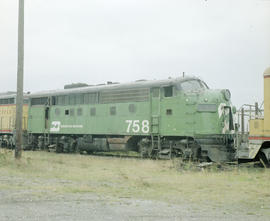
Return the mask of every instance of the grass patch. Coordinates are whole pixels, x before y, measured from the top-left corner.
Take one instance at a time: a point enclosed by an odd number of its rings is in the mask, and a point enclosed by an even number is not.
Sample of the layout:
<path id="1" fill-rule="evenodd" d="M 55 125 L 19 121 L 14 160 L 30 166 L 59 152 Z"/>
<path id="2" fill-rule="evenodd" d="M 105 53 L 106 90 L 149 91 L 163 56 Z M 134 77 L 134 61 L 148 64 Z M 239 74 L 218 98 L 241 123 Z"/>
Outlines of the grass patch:
<path id="1" fill-rule="evenodd" d="M 190 163 L 186 164 L 177 161 L 169 161 L 130 159 L 110 157 L 102 157 L 85 155 L 65 154 L 59 154 L 44 152 L 24 152 L 21 160 L 15 160 L 12 151 L 0 150 L 0 186 L 1 190 L 27 190 L 39 195 L 74 193 L 93 193 L 106 196 L 136 198 L 165 201 L 172 203 L 180 203 L 187 202 L 208 205 L 214 208 L 225 206 L 251 208 L 251 213 L 262 209 L 266 212 L 270 204 L 270 170 L 232 167 L 228 170 L 219 169 L 220 166 L 214 166 L 207 169 L 198 169 L 195 164 Z"/>

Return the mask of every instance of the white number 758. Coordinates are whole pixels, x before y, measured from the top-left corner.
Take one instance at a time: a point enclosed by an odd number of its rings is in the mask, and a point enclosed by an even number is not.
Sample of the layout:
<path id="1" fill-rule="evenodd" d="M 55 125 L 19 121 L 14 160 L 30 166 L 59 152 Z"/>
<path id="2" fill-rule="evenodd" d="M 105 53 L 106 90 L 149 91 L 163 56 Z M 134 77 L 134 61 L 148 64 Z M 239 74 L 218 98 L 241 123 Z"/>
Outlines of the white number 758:
<path id="1" fill-rule="evenodd" d="M 141 127 L 140 124 L 140 120 L 126 120 L 125 122 L 128 124 L 126 132 L 129 133 L 131 130 L 132 128 L 132 132 L 136 133 L 140 132 L 140 130 L 144 133 L 148 133 L 149 131 L 149 121 L 147 120 L 143 120 L 141 123 Z"/>

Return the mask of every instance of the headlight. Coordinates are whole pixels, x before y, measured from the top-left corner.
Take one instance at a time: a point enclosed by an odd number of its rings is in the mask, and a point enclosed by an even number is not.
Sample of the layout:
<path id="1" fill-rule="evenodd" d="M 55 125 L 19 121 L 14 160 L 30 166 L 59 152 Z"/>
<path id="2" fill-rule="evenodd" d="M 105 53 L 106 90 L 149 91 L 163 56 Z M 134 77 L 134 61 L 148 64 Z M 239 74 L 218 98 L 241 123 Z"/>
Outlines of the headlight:
<path id="1" fill-rule="evenodd" d="M 222 92 L 224 96 L 225 100 L 229 101 L 231 97 L 231 94 L 229 90 L 228 89 L 224 89 L 223 91 L 222 89 Z"/>

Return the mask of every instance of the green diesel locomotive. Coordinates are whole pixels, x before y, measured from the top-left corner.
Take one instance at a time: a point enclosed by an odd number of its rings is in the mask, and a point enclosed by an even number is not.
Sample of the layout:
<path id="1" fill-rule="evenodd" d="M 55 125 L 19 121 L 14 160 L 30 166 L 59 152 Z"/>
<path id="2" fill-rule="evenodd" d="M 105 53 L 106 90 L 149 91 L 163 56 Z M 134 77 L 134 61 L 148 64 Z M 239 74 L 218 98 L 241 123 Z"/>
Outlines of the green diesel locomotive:
<path id="1" fill-rule="evenodd" d="M 57 152 L 67 152 L 84 151 L 88 152 L 129 150 L 138 151 L 144 157 L 154 157 L 169 158 L 173 156 L 187 158 L 220 162 L 233 160 L 235 156 L 234 141 L 234 126 L 233 117 L 235 110 L 231 104 L 229 90 L 211 90 L 201 79 L 194 77 L 182 77 L 172 79 L 147 81 L 141 80 L 135 82 L 122 84 L 109 82 L 104 85 L 91 86 L 35 93 L 30 95 L 28 127 L 28 145 L 32 148 L 36 147 L 41 148 L 55 147 Z"/>

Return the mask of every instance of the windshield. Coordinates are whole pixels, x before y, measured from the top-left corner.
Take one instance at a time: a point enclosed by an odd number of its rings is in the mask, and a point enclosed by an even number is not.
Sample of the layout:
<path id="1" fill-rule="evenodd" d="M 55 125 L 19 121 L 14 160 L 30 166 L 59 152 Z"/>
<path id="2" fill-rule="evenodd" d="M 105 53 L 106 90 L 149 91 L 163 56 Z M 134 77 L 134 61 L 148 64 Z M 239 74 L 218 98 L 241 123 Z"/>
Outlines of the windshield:
<path id="1" fill-rule="evenodd" d="M 208 87 L 204 82 L 197 80 L 187 80 L 189 81 L 185 81 L 180 84 L 181 89 L 184 91 L 196 91 L 206 89 L 208 89 Z"/>

